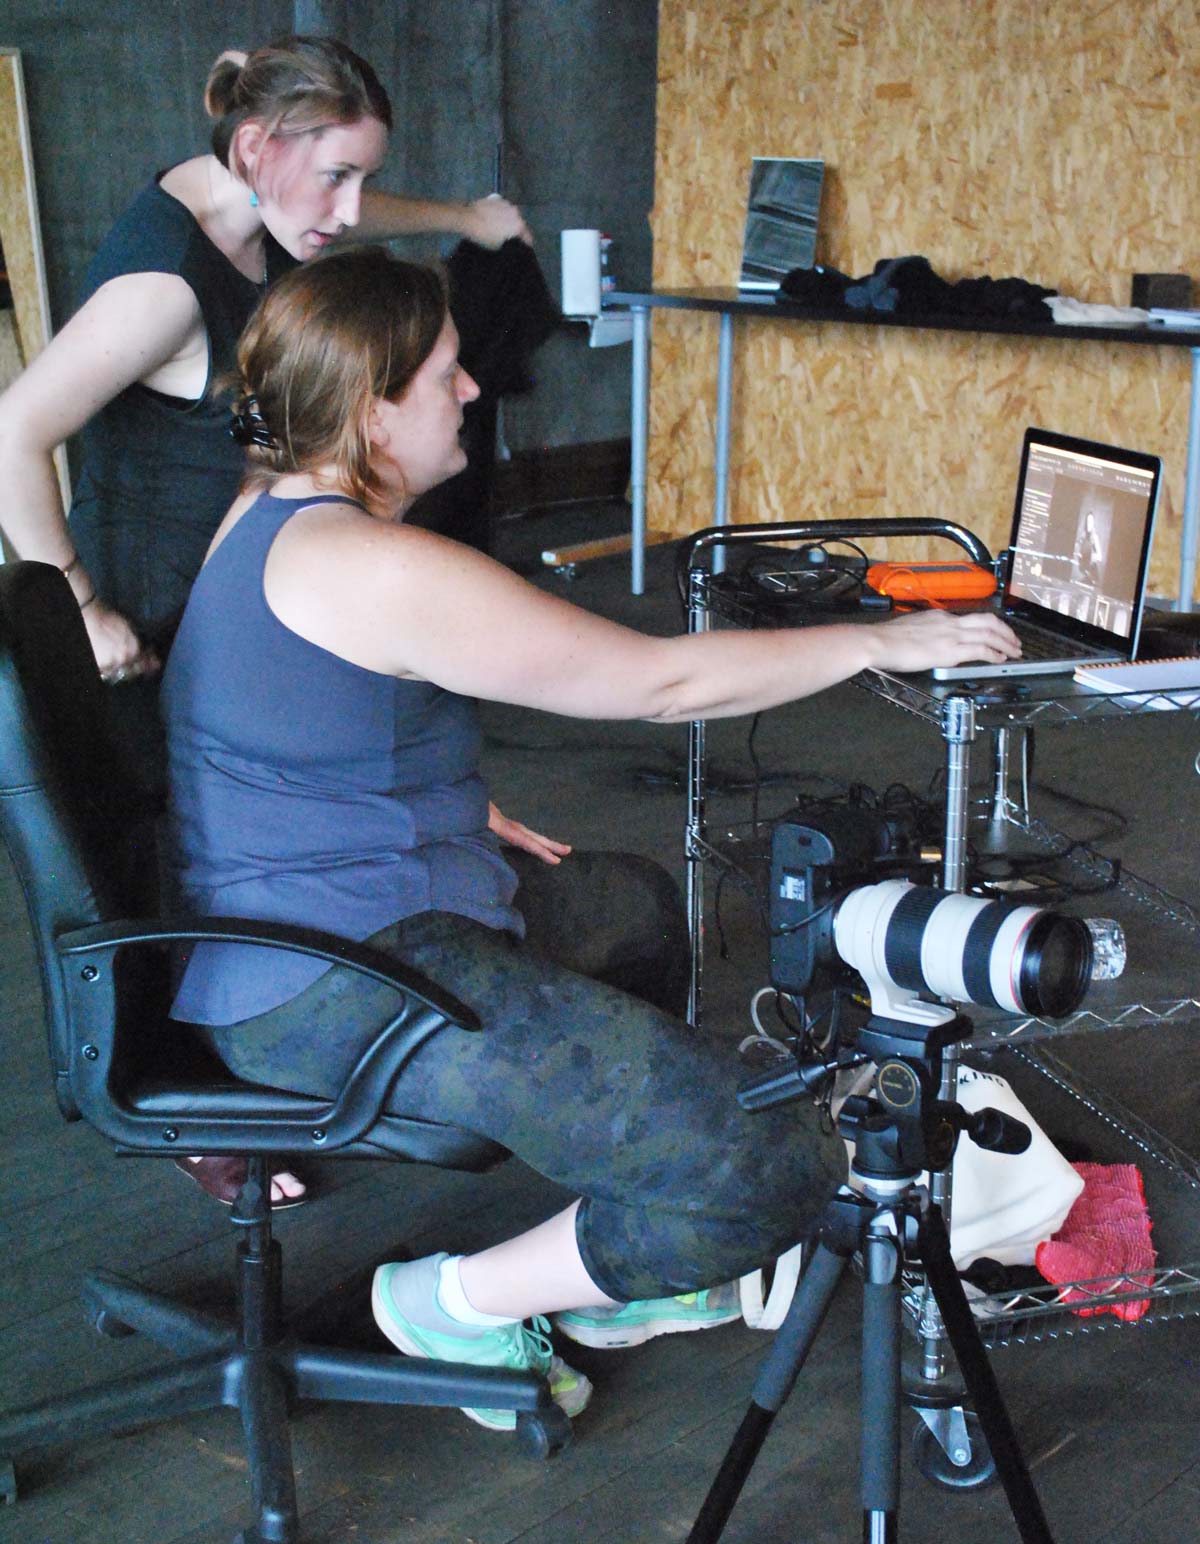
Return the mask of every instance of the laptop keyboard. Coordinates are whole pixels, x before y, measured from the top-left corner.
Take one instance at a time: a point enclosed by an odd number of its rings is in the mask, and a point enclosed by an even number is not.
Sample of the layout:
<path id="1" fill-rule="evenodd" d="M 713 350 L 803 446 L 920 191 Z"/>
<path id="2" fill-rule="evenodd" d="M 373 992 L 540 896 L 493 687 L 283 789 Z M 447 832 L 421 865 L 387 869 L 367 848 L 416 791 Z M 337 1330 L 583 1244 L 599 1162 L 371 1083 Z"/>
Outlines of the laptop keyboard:
<path id="1" fill-rule="evenodd" d="M 1037 628 L 1009 618 L 1009 624 L 1021 639 L 1023 660 L 1030 661 L 1053 659 L 1057 660 L 1086 659 L 1094 658 L 1097 651 L 1092 647 L 1059 635 L 1053 635 Z"/>

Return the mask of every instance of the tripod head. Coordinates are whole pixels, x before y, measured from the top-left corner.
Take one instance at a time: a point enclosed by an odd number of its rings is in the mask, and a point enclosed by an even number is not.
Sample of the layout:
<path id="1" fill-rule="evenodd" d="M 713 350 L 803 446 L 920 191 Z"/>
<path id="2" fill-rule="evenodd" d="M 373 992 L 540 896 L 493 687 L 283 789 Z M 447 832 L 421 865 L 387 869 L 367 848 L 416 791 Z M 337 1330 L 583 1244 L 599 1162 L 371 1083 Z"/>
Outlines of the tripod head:
<path id="1" fill-rule="evenodd" d="M 911 1183 L 922 1172 L 949 1168 L 961 1133 L 988 1150 L 1015 1154 L 1025 1151 L 1032 1139 L 1028 1126 L 997 1110 L 988 1107 L 973 1114 L 939 1097 L 944 1049 L 972 1037 L 971 1022 L 946 1006 L 921 1002 L 919 1014 L 897 1019 L 874 1014 L 855 1031 L 850 1054 L 805 1063 L 798 1060 L 782 1071 L 774 1069 L 747 1082 L 737 1093 L 740 1106 L 751 1112 L 829 1088 L 838 1069 L 873 1062 L 877 1067 L 870 1095 L 847 1097 L 837 1118 L 839 1134 L 855 1144 L 853 1173 L 868 1186 L 897 1181 Z"/>

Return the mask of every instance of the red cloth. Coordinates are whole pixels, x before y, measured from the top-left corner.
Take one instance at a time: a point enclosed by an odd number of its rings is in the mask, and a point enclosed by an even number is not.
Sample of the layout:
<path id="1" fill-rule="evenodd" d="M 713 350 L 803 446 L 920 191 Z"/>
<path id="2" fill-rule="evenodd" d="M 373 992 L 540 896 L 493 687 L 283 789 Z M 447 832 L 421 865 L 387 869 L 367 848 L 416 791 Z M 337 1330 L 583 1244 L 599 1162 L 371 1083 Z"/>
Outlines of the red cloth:
<path id="1" fill-rule="evenodd" d="M 1035 1257 L 1036 1268 L 1052 1284 L 1087 1282 L 1087 1287 L 1071 1287 L 1061 1298 L 1083 1317 L 1109 1311 L 1127 1322 L 1139 1319 L 1150 1307 L 1147 1299 L 1130 1298 L 1115 1303 L 1091 1304 L 1093 1298 L 1127 1293 L 1152 1284 L 1152 1278 L 1142 1273 L 1152 1270 L 1157 1259 L 1150 1238 L 1151 1225 L 1140 1172 L 1135 1165 L 1109 1165 L 1078 1163 L 1073 1166 L 1084 1180 L 1084 1187 L 1057 1235 L 1038 1246 Z"/>

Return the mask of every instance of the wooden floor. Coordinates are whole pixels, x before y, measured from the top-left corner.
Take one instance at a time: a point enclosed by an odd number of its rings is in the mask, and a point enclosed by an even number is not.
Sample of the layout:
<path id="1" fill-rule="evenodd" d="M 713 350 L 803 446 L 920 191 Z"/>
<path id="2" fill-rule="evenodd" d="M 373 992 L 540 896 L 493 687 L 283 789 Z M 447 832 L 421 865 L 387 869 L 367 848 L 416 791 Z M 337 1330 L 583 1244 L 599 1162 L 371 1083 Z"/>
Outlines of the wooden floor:
<path id="1" fill-rule="evenodd" d="M 547 1465 L 521 1458 L 509 1440 L 451 1413 L 301 1407 L 292 1430 L 307 1544 L 652 1544 L 682 1540 L 744 1409 L 766 1339 L 740 1325 L 701 1336 L 675 1336 L 626 1353 L 569 1352 L 597 1389 L 568 1453 Z M 201 1304 L 227 1302 L 233 1243 L 226 1214 L 163 1162 L 115 1159 L 88 1128 L 59 1122 L 46 1073 L 36 980 L 15 885 L 5 864 L 0 869 L 0 1065 L 5 1093 L 0 1131 L 0 1405 L 6 1407 L 151 1365 L 158 1353 L 136 1340 L 109 1342 L 90 1331 L 75 1295 L 82 1271 L 99 1263 Z M 1200 1321 L 1124 1327 L 993 1353 L 993 1361 L 1059 1544 L 1174 1544 L 1200 1535 Z M 315 1201 L 280 1218 L 289 1301 L 309 1326 L 344 1343 L 385 1349 L 369 1321 L 365 1282 L 379 1260 L 490 1243 L 544 1216 L 564 1198 L 514 1161 L 486 1178 L 381 1163 L 329 1164 L 317 1173 Z M 0 1511 L 0 1544 L 227 1544 L 248 1516 L 237 1416 L 223 1411 L 28 1456 L 21 1464 L 22 1500 Z M 638 725 L 595 726 L 488 708 L 489 767 L 498 804 L 539 828 L 582 845 L 630 846 L 681 869 L 683 729 Z M 860 1292 L 847 1278 L 795 1393 L 778 1420 L 725 1536 L 730 1544 L 831 1544 L 861 1537 L 858 1493 Z M 1068 802 L 1066 795 L 1119 809 L 1130 823 L 1107 847 L 1195 904 L 1200 724 L 1175 714 L 1137 723 L 1044 732 L 1038 744 L 1039 801 L 1050 818 L 1091 832 L 1100 818 Z M 764 719 L 755 748 L 764 771 L 929 786 L 941 746 L 923 726 L 848 688 Z M 1198 1153 L 1197 1025 L 1078 1040 L 1071 1055 L 1174 1141 Z M 905 1458 L 900 1537 L 913 1543 L 995 1544 L 1018 1537 L 999 1489 L 957 1494 L 934 1489 Z M 649 555 L 649 595 L 637 602 L 625 593 L 626 562 L 613 558 L 544 584 L 593 608 L 661 633 L 677 628 L 668 550 Z M 746 1002 L 765 974 L 753 913 L 733 894 L 721 902 L 731 959 L 711 963 L 708 1028 L 736 1042 L 747 1030 Z M 1156 1240 L 1164 1263 L 1200 1260 L 1200 1189 L 1161 1177 L 1145 1159 Z M 506 538 L 515 556 L 619 528 L 620 510 L 513 527 Z M 1101 1159 L 1130 1157 L 1113 1133 L 1047 1097 L 1036 1111 L 1055 1130 L 1082 1135 Z M 712 760 L 736 771 L 748 768 L 745 724 L 713 726 Z M 1165 931 L 1153 920 L 1131 931 L 1131 948 L 1168 958 Z M 745 799 L 714 799 L 715 820 L 744 818 Z"/>

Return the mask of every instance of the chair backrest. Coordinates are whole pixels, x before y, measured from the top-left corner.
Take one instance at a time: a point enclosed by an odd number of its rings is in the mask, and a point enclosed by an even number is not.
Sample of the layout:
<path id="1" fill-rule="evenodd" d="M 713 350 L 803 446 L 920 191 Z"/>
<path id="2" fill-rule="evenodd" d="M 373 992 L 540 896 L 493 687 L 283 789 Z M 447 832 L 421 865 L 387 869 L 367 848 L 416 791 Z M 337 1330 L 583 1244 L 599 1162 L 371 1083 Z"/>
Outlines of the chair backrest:
<path id="1" fill-rule="evenodd" d="M 148 878 L 155 875 L 154 816 L 129 769 L 108 715 L 109 688 L 102 684 L 74 596 L 60 571 L 49 565 L 27 562 L 0 566 L 0 832 L 23 889 L 41 971 L 49 1048 L 59 1108 L 68 1120 L 82 1114 L 72 1091 L 72 1020 L 55 941 L 64 933 L 94 923 L 155 915 L 158 903 L 147 904 Z M 141 1078 L 144 1064 L 161 1058 L 160 1039 L 117 1032 L 118 1065 L 110 1069 L 124 1101 L 130 1096 L 149 1123 L 154 1151 L 164 1151 L 160 1132 L 185 1112 L 200 1113 L 199 1095 L 208 1099 L 206 1118 L 252 1117 L 263 1124 L 275 1151 L 292 1150 L 272 1127 L 313 1100 L 234 1083 L 212 1060 L 194 1077 L 183 1038 L 169 1038 L 169 1089 Z M 353 1150 L 368 1157 L 384 1154 L 470 1170 L 489 1168 L 508 1155 L 498 1143 L 450 1125 L 390 1115 L 379 1117 Z M 167 1019 L 167 958 L 129 950 L 130 959 L 115 977 L 118 1018 L 131 1027 Z M 376 1088 L 376 1108 L 381 1109 L 394 1074 L 387 1074 Z M 264 1144 L 247 1142 L 246 1150 L 263 1151 Z"/>
<path id="2" fill-rule="evenodd" d="M 62 984 L 54 949 L 54 939 L 67 929 L 145 911 L 144 885 L 154 866 L 152 815 L 140 803 L 109 720 L 106 686 L 101 681 L 78 606 L 62 573 L 48 564 L 24 562 L 0 566 L 0 832 L 23 889 L 41 971 L 50 1052 L 60 1110 L 70 1119 L 79 1115 L 70 1093 Z"/>

